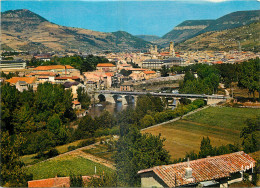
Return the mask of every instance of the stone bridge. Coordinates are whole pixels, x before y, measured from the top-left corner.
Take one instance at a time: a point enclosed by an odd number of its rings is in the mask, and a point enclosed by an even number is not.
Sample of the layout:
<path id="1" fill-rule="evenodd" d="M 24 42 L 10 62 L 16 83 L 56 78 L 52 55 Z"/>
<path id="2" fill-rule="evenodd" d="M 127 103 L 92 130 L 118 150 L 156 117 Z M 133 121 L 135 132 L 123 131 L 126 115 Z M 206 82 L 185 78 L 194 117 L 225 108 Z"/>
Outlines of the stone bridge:
<path id="1" fill-rule="evenodd" d="M 166 93 L 145 92 L 132 92 L 120 91 L 100 90 L 102 91 L 97 91 L 93 93 L 92 98 L 92 102 L 96 103 L 100 101 L 100 97 L 101 95 L 104 99 L 104 100 L 110 103 L 122 102 L 122 105 L 128 104 L 137 101 L 137 97 L 140 95 L 145 95 L 149 94 L 153 96 L 155 96 L 166 99 L 168 104 L 168 106 L 176 106 L 179 104 L 179 100 L 182 98 L 186 98 L 191 100 L 192 101 L 196 99 L 202 99 L 206 101 L 208 105 L 216 104 L 223 101 L 223 102 L 227 100 L 229 97 L 222 95 L 215 95 L 195 94 L 186 94 Z"/>

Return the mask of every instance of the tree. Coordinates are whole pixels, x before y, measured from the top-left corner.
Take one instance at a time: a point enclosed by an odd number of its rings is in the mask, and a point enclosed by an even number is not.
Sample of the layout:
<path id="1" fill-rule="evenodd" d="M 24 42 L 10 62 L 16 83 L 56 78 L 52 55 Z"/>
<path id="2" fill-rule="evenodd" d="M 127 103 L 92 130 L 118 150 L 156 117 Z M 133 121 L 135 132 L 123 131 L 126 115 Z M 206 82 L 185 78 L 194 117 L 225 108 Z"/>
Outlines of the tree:
<path id="1" fill-rule="evenodd" d="M 255 91 L 258 91 L 259 95 L 259 101 L 260 99 L 260 76 L 259 78 L 260 70 L 260 59 L 258 58 L 254 59 L 252 59 L 242 63 L 241 68 L 241 74 L 239 75 L 238 86 L 245 88 L 246 88 L 249 90 L 249 94 L 253 94 L 254 98 L 255 96 Z"/>
<path id="2" fill-rule="evenodd" d="M 210 141 L 209 137 L 204 138 L 204 136 L 201 142 L 200 150 L 199 155 L 200 158 L 204 158 L 208 156 L 212 155 L 212 153 L 213 149 L 211 143 L 210 145 Z"/>
<path id="3" fill-rule="evenodd" d="M 70 187 L 84 187 L 84 185 L 83 181 L 82 176 L 80 176 L 70 175 Z"/>
<path id="4" fill-rule="evenodd" d="M 122 69 L 120 72 L 120 74 L 122 74 L 124 76 L 128 76 L 133 72 L 129 70 Z"/>
<path id="5" fill-rule="evenodd" d="M 155 122 L 154 118 L 150 115 L 146 115 L 140 120 L 141 128 L 145 128 L 151 126 L 155 124 Z"/>
<path id="6" fill-rule="evenodd" d="M 83 87 L 79 87 L 77 90 L 78 101 L 80 102 L 83 109 L 88 109 L 89 107 L 91 98 Z"/>
<path id="7" fill-rule="evenodd" d="M 126 135 L 120 138 L 116 144 L 116 153 L 114 157 L 115 159 L 116 167 L 119 181 L 124 183 L 127 186 L 136 186 L 140 185 L 140 178 L 137 173 L 139 170 L 148 168 L 160 165 L 164 165 L 169 163 L 170 157 L 169 153 L 163 147 L 164 139 L 161 139 L 160 136 L 156 136 L 149 134 L 142 134 L 135 128 L 131 128 L 130 132 Z"/>
<path id="8" fill-rule="evenodd" d="M 1 156 L 1 172 L 0 185 L 4 187 L 26 187 L 27 185 L 27 181 L 31 180 L 32 179 L 32 175 L 27 175 L 24 168 L 21 168 L 25 165 L 19 160 L 19 157 L 18 152 L 19 148 L 23 142 L 23 139 L 20 134 L 16 137 L 15 141 L 12 142 L 11 138 L 8 132 L 4 132 L 0 131 L 1 137 L 1 146 L 0 150 Z"/>
<path id="9" fill-rule="evenodd" d="M 116 187 L 118 186 L 117 179 L 117 175 L 116 173 L 113 173 L 109 174 L 104 174 L 96 177 L 94 176 L 91 178 L 87 185 L 89 187 Z"/>
<path id="10" fill-rule="evenodd" d="M 164 77 L 165 77 L 169 76 L 168 71 L 169 73 L 169 69 L 164 65 L 163 65 L 160 71 L 161 72 L 161 76 Z"/>
<path id="11" fill-rule="evenodd" d="M 246 125 L 242 130 L 240 134 L 240 138 L 242 138 L 242 144 L 243 150 L 247 153 L 249 153 L 257 151 L 260 149 L 260 145 L 258 137 L 260 129 L 259 128 L 260 123 L 260 119 L 259 117 L 254 119 L 249 119 L 246 121 Z"/>

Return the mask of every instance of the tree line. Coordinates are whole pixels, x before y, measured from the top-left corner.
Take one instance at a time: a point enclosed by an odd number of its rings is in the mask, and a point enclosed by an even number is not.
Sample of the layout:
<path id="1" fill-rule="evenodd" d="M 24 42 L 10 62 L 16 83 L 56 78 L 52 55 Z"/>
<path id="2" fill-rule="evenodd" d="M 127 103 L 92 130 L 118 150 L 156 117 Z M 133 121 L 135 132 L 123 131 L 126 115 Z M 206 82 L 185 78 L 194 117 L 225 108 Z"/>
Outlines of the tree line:
<path id="1" fill-rule="evenodd" d="M 260 92 L 260 83 L 259 85 L 260 80 L 259 76 L 260 72 L 260 58 L 255 58 L 257 59 L 252 59 L 245 61 L 241 63 L 229 64 L 226 63 L 213 65 L 201 64 L 196 64 L 184 67 L 172 67 L 170 72 L 177 73 L 185 73 L 184 81 L 180 83 L 180 93 L 208 94 L 212 94 L 217 93 L 219 83 L 223 83 L 226 88 L 231 88 L 231 83 L 237 83 L 237 86 L 248 89 L 248 93 L 253 95 L 255 98 L 255 92 Z"/>
<path id="2" fill-rule="evenodd" d="M 27 61 L 27 66 L 33 66 L 52 65 L 70 65 L 75 68 L 81 71 L 82 72 L 84 72 L 96 70 L 96 67 L 98 63 L 107 63 L 110 61 L 104 57 L 96 56 L 92 55 L 88 55 L 85 57 L 77 55 L 73 55 L 75 56 L 71 56 L 59 57 L 55 56 L 49 61 L 38 60 L 34 57 L 29 61 Z"/>

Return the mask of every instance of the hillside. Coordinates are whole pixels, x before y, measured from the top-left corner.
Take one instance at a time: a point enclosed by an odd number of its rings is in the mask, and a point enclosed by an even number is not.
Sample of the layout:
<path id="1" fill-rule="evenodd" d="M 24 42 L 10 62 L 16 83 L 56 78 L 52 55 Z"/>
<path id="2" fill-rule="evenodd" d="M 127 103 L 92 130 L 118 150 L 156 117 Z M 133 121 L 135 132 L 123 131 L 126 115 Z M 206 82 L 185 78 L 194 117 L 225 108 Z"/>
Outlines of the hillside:
<path id="1" fill-rule="evenodd" d="M 162 39 L 164 39 L 168 41 L 174 41 L 178 43 L 190 38 L 198 33 L 204 29 L 211 24 L 215 20 L 187 20 L 176 26 L 174 29 L 163 36 Z"/>
<path id="2" fill-rule="evenodd" d="M 156 43 L 164 46 L 171 41 L 175 41 L 177 43 L 182 42 L 191 38 L 207 32 L 214 31 L 222 31 L 227 29 L 231 29 L 251 24 L 251 23 L 256 22 L 260 20 L 260 10 L 254 10 L 252 11 L 239 11 L 228 14 L 221 17 L 215 20 L 189 20 L 185 21 L 178 25 L 172 30 L 163 36 L 162 39 L 157 40 Z"/>
<path id="3" fill-rule="evenodd" d="M 238 50 L 238 40 L 241 44 L 241 47 L 243 51 L 254 51 L 259 52 L 260 50 L 260 22 L 256 22 L 249 25 L 244 26 L 237 28 L 220 31 L 215 31 L 207 32 L 197 36 L 177 45 L 177 49 L 180 50 L 218 50 L 225 51 L 234 50 Z"/>
<path id="4" fill-rule="evenodd" d="M 200 33 L 204 33 L 210 31 L 219 31 L 227 29 L 230 29 L 250 24 L 257 21 L 260 21 L 260 10 L 254 10 L 252 11 L 239 11 L 228 14 L 221 17 L 217 19 L 206 28 L 201 31 Z"/>
<path id="5" fill-rule="evenodd" d="M 147 49 L 150 43 L 134 36 L 126 32 L 121 31 L 110 33 L 99 32 L 85 29 L 61 26 L 50 22 L 44 18 L 26 9 L 20 10 L 12 10 L 1 13 L 2 42 L 5 48 L 10 48 L 18 50 L 40 51 L 75 51 L 94 52 L 104 50 L 120 51 L 131 50 L 131 51 Z"/>
<path id="6" fill-rule="evenodd" d="M 152 42 L 156 40 L 160 39 L 160 37 L 155 35 L 134 35 L 137 37 L 149 42 Z"/>

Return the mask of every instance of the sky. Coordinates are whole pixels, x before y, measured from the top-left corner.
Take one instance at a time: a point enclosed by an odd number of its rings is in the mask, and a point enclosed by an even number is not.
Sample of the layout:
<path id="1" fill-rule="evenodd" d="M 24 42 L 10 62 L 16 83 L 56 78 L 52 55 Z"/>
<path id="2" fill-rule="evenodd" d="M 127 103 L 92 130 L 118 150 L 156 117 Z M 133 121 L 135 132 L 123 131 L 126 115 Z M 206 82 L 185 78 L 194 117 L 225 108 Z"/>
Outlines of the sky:
<path id="1" fill-rule="evenodd" d="M 24 9 L 28 9 L 36 13 L 54 23 L 65 26 L 89 29 L 103 32 L 126 31 L 135 35 L 141 34 L 162 36 L 171 30 L 177 25 L 186 20 L 216 19 L 229 13 L 244 10 L 260 10 L 260 4 L 259 0 L 241 0 L 237 1 L 227 0 L 186 0 L 156 1 L 140 1 L 118 0 L 109 1 L 107 0 L 88 0 L 74 1 L 57 0 L 51 1 L 43 0 L 25 1 L 1 0 L 1 13 L 7 10 Z"/>

